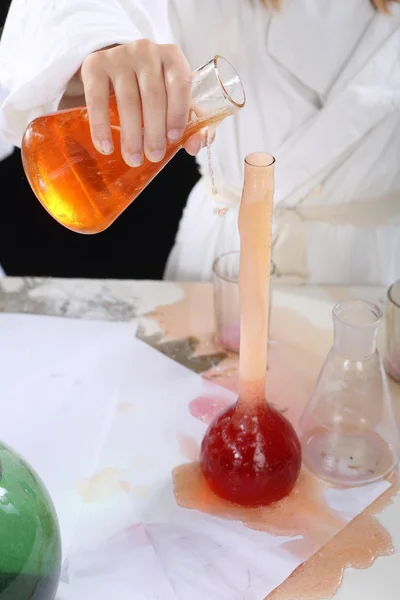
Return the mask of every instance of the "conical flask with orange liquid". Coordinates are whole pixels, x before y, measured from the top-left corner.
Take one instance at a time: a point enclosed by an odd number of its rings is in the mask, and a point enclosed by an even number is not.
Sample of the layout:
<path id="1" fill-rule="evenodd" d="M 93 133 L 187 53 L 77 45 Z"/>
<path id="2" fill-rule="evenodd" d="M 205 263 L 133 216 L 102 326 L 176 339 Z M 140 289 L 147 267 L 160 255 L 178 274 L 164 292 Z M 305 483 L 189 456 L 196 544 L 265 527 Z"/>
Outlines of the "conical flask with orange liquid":
<path id="1" fill-rule="evenodd" d="M 22 146 L 22 158 L 24 170 L 34 193 L 46 210 L 60 223 L 72 231 L 89 234 L 101 232 L 111 225 L 151 181 L 165 165 L 183 146 L 192 135 L 207 127 L 215 125 L 244 106 L 246 97 L 239 77 L 229 61 L 217 56 L 193 73 L 192 88 L 192 108 L 189 122 L 181 139 L 168 145 L 164 159 L 158 163 L 153 163 L 145 159 L 141 167 L 131 168 L 124 162 L 120 147 L 120 125 L 116 97 L 110 96 L 110 120 L 115 151 L 110 155 L 102 155 L 94 147 L 91 138 L 87 108 L 82 107 L 66 110 L 40 117 L 31 122 L 24 135 Z"/>

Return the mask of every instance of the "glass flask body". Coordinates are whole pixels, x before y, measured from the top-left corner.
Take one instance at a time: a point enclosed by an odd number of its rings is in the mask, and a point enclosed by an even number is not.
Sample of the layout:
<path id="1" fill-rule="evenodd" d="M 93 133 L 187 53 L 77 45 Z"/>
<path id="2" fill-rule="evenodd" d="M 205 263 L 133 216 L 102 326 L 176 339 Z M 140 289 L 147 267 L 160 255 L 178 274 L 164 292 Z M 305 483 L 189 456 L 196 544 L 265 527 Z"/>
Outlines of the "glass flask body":
<path id="1" fill-rule="evenodd" d="M 334 345 L 327 356 L 312 397 L 302 416 L 299 426 L 303 453 L 303 461 L 308 468 L 323 479 L 340 486 L 356 486 L 366 484 L 383 478 L 395 468 L 400 456 L 399 435 L 385 372 L 376 346 L 381 317 L 379 308 L 366 302 L 352 301 L 339 304 L 333 309 L 334 333 Z"/>
<path id="2" fill-rule="evenodd" d="M 58 587 L 61 565 L 61 540 L 56 512 L 44 485 L 35 472 L 11 449 L 0 441 L 0 600 L 54 600 Z"/>
<path id="3" fill-rule="evenodd" d="M 274 184 L 274 157 L 265 153 L 254 153 L 246 156 L 244 185 L 239 216 L 239 226 L 241 246 L 239 262 L 240 336 L 239 372 L 239 399 L 236 403 L 218 415 L 210 425 L 201 444 L 200 464 L 204 477 L 211 490 L 224 500 L 234 504 L 250 507 L 266 506 L 284 498 L 292 491 L 300 472 L 301 464 L 301 446 L 294 428 L 281 413 L 268 404 L 265 395 L 269 309 L 270 254 Z M 228 267 L 234 266 L 229 260 Z"/>
<path id="4" fill-rule="evenodd" d="M 183 147 L 189 137 L 207 127 L 212 127 L 245 105 L 245 96 L 239 77 L 229 62 L 221 57 L 216 57 L 193 74 L 192 89 L 192 108 L 189 122 L 181 139 L 173 143 L 168 143 L 164 159 L 156 164 L 145 159 L 140 167 L 131 168 L 124 162 L 121 152 L 121 135 L 116 96 L 110 96 L 110 121 L 115 151 L 110 155 L 102 155 L 93 147 L 87 109 L 83 107 L 62 111 L 34 119 L 27 128 L 22 143 L 22 159 L 25 172 L 33 191 L 46 210 L 61 224 L 76 232 L 92 234 L 105 230 L 131 203 L 175 154 Z"/>

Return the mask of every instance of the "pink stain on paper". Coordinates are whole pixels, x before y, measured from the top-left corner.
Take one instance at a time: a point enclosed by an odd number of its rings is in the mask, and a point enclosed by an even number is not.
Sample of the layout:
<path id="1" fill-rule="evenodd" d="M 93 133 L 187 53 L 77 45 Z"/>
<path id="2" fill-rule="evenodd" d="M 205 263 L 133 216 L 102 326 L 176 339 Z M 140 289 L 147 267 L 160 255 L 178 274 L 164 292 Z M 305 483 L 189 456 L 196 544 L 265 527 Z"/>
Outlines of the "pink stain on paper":
<path id="1" fill-rule="evenodd" d="M 191 415 L 207 424 L 211 423 L 215 417 L 233 403 L 221 396 L 215 395 L 201 395 L 191 401 L 189 408 Z"/>

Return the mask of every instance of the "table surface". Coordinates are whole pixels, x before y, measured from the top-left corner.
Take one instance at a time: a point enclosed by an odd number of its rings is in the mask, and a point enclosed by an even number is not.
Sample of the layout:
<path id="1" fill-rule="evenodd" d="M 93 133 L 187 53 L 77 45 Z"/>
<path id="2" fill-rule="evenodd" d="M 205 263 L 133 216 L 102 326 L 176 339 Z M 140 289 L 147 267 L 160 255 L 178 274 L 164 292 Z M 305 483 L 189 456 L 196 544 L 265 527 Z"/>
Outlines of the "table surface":
<path id="1" fill-rule="evenodd" d="M 235 388 L 232 376 L 236 363 L 235 357 L 226 355 L 213 341 L 214 330 L 212 289 L 209 283 L 181 284 L 146 281 L 53 279 L 32 278 L 2 278 L 0 282 L 0 311 L 6 312 L 38 314 L 87 319 L 122 321 L 139 319 L 138 337 L 191 369 L 223 384 Z M 335 597 L 339 600 L 393 600 L 399 598 L 400 536 L 400 498 L 397 498 L 378 518 L 392 536 L 396 553 L 389 557 L 380 558 L 367 570 L 346 569 L 343 585 Z M 271 337 L 279 319 L 274 317 L 275 307 L 289 306 L 306 317 L 310 313 L 326 327 L 330 320 L 331 309 L 336 302 L 351 299 L 362 299 L 371 301 L 384 310 L 386 301 L 386 291 L 377 287 L 365 287 L 349 288 L 318 286 L 285 286 L 274 283 Z M 400 386 L 390 381 L 390 387 L 397 415 L 400 418 Z"/>

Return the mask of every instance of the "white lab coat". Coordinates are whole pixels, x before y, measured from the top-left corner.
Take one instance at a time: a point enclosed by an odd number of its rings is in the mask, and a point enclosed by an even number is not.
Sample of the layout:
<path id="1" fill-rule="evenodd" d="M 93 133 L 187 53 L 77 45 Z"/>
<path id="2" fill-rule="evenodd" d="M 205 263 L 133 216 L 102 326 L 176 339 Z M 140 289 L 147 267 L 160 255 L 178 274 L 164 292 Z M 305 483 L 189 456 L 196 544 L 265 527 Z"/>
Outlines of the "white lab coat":
<path id="1" fill-rule="evenodd" d="M 400 6 L 393 4 L 391 17 L 375 12 L 368 0 L 283 0 L 280 13 L 265 10 L 254 0 L 191 0 L 37 0 L 30 2 L 14 0 L 3 36 L 0 51 L 0 84 L 9 92 L 0 113 L 0 130 L 12 143 L 19 144 L 26 125 L 35 116 L 56 109 L 68 81 L 89 52 L 113 43 L 125 43 L 144 35 L 160 43 L 175 42 L 180 44 L 194 69 L 218 52 L 232 62 L 241 75 L 247 94 L 247 105 L 236 117 L 227 119 L 220 127 L 212 152 L 219 196 L 212 196 L 207 175 L 207 158 L 202 154 L 198 160 L 203 176 L 190 195 L 166 272 L 167 279 L 209 279 L 215 255 L 238 248 L 237 211 L 242 183 L 244 155 L 257 149 L 268 151 L 276 156 L 275 230 L 273 255 L 278 275 L 312 283 L 388 284 L 400 275 Z M 229 206 L 224 218 L 215 214 L 215 207 Z"/>

